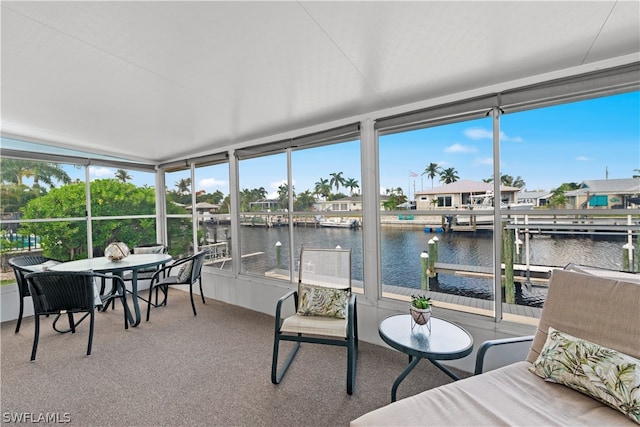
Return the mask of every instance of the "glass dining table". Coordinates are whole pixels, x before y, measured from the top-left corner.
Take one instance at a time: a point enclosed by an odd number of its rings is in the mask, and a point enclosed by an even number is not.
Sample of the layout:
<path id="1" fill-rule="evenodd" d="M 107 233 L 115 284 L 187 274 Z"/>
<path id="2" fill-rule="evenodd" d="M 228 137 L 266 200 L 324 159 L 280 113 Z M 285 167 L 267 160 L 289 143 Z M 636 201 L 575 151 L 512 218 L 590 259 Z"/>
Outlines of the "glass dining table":
<path id="1" fill-rule="evenodd" d="M 134 308 L 133 313 L 129 313 L 129 322 L 133 327 L 138 326 L 141 320 L 140 308 L 138 301 L 138 271 L 142 269 L 163 265 L 172 259 L 171 255 L 165 254 L 132 254 L 121 260 L 117 261 L 112 261 L 105 257 L 97 257 L 60 263 L 49 267 L 50 271 L 67 271 L 67 272 L 91 270 L 100 273 L 109 273 L 122 276 L 125 271 L 132 271 L 132 276 L 131 283 L 132 303 Z"/>

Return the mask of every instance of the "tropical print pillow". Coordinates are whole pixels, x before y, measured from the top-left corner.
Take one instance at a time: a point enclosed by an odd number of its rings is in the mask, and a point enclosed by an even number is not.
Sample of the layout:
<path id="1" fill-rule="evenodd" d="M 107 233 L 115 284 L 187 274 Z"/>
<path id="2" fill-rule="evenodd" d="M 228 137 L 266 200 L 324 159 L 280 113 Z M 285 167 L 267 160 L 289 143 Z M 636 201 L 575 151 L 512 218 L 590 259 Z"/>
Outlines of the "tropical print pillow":
<path id="1" fill-rule="evenodd" d="M 346 318 L 350 293 L 349 289 L 341 289 L 303 284 L 299 284 L 299 299 L 298 314 L 306 316 L 323 316 L 339 318 Z"/>
<path id="2" fill-rule="evenodd" d="M 640 425 L 640 361 L 630 356 L 585 340 L 580 339 L 554 329 L 550 327 L 545 344 L 538 358 L 528 370 L 548 381 L 565 385 L 594 398 L 618 410 Z"/>

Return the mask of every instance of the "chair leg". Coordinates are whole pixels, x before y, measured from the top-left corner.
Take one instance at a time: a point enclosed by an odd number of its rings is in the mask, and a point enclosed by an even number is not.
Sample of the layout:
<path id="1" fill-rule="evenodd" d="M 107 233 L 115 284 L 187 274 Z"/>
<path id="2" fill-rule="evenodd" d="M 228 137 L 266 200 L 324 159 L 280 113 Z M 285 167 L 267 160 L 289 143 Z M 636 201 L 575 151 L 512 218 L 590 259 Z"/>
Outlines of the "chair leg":
<path id="1" fill-rule="evenodd" d="M 95 309 L 92 309 L 90 313 L 90 329 L 88 342 L 87 355 L 91 355 L 93 337 L 94 327 L 94 317 L 95 319 L 94 313 Z"/>
<path id="2" fill-rule="evenodd" d="M 124 319 L 125 329 L 128 329 L 128 318 L 130 311 L 128 307 L 128 305 L 126 301 L 126 287 L 123 291 L 122 295 L 121 300 L 123 307 L 124 315 Z"/>
<path id="3" fill-rule="evenodd" d="M 355 383 L 356 365 L 357 361 L 357 356 L 356 345 L 353 339 L 351 339 L 347 347 L 348 354 L 347 357 L 347 393 L 352 396 L 353 392 L 353 388 Z"/>
<path id="4" fill-rule="evenodd" d="M 150 310 L 151 306 L 158 307 L 163 305 L 167 306 L 168 292 L 168 285 L 162 285 L 162 284 L 154 286 L 152 282 L 149 289 L 149 297 L 147 303 L 147 312 L 146 321 L 149 321 L 150 315 Z M 164 295 L 164 297 L 161 303 L 158 303 L 158 294 L 161 290 Z M 156 293 L 155 298 L 155 303 L 152 302 L 154 288 Z"/>
<path id="5" fill-rule="evenodd" d="M 34 339 L 32 348 L 31 359 L 29 360 L 34 361 L 35 359 L 38 345 L 39 335 L 40 324 L 39 319 L 40 316 L 37 314 L 35 314 L 35 326 Z"/>
<path id="6" fill-rule="evenodd" d="M 199 281 L 200 291 L 201 297 L 203 304 L 206 304 L 204 294 L 203 295 L 202 280 L 200 276 Z"/>
<path id="7" fill-rule="evenodd" d="M 24 305 L 24 296 L 20 295 L 19 313 L 15 331 L 15 333 L 18 333 L 20 328 L 23 315 Z"/>
<path id="8" fill-rule="evenodd" d="M 290 352 L 282 366 L 281 371 L 278 375 L 277 368 L 279 348 L 280 338 L 280 334 L 277 330 L 274 339 L 274 344 L 271 375 L 271 380 L 273 384 L 279 384 L 284 376 L 296 354 L 300 346 L 300 342 L 296 340 L 294 347 Z"/>
<path id="9" fill-rule="evenodd" d="M 152 304 L 153 292 L 153 283 L 150 284 L 149 293 L 149 297 L 147 303 L 147 310 L 146 321 L 149 321 L 150 315 L 150 308 Z M 156 292 L 156 304 L 157 302 L 157 290 Z"/>
<path id="10" fill-rule="evenodd" d="M 358 337 L 357 314 L 357 307 L 354 305 L 353 325 L 353 329 L 349 332 L 347 349 L 348 353 L 347 379 L 347 393 L 351 396 L 355 383 L 358 352 L 358 344 L 359 340 Z"/>
<path id="11" fill-rule="evenodd" d="M 190 286 L 190 298 L 193 311 L 195 317 L 197 315 L 195 306 L 194 302 L 193 293 L 193 283 L 191 283 Z"/>
<path id="12" fill-rule="evenodd" d="M 70 327 L 71 332 L 74 333 L 76 332 L 75 329 L 76 324 L 75 324 L 73 316 L 73 313 L 69 312 L 67 315 Z"/>

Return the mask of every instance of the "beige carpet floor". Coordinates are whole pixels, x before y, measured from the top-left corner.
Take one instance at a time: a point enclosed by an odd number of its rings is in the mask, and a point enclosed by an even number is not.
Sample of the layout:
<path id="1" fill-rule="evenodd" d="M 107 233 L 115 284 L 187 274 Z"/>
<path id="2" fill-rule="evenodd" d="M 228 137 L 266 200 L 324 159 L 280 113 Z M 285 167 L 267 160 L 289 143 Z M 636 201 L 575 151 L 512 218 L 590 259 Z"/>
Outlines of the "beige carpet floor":
<path id="1" fill-rule="evenodd" d="M 24 318 L 19 334 L 14 334 L 15 320 L 1 324 L 1 402 L 2 423 L 19 418 L 33 426 L 31 420 L 49 417 L 50 422 L 37 425 L 55 424 L 55 417 L 73 426 L 345 426 L 360 415 L 389 403 L 392 383 L 408 362 L 407 356 L 385 347 L 360 342 L 355 390 L 352 396 L 346 394 L 346 349 L 304 343 L 280 385 L 271 384 L 270 377 L 274 322 L 274 317 L 209 299 L 205 305 L 196 299 L 198 315 L 193 317 L 187 293 L 172 289 L 168 307 L 152 309 L 150 322 L 143 321 L 138 328 L 124 329 L 122 306 L 116 305 L 116 309 L 97 313 L 92 355 L 85 356 L 89 321 L 83 322 L 75 334 L 57 334 L 51 327 L 52 319 L 42 318 L 40 340 L 36 362 L 29 361 L 34 331 L 34 318 Z M 427 361 L 421 361 L 399 388 L 398 399 L 452 381 L 447 376 Z"/>

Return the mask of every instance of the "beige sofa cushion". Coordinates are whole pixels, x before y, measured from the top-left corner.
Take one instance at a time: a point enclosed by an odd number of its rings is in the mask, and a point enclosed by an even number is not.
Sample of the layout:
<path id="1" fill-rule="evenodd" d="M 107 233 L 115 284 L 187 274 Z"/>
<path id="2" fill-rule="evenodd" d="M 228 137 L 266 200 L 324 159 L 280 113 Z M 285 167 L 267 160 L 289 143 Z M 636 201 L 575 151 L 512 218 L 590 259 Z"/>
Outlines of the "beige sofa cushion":
<path id="1" fill-rule="evenodd" d="M 527 361 L 534 362 L 538 357 L 546 341 L 549 327 L 621 352 L 636 358 L 640 358 L 640 284 L 604 278 L 570 271 L 554 270 L 539 324 Z"/>
<path id="2" fill-rule="evenodd" d="M 562 385 L 547 382 L 527 370 L 531 363 L 519 362 L 508 366 L 433 389 L 398 401 L 368 413 L 351 422 L 351 426 L 504 426 L 570 426 L 593 425 L 606 426 L 629 425 L 637 426 L 631 420 L 615 410 L 585 395 Z"/>

